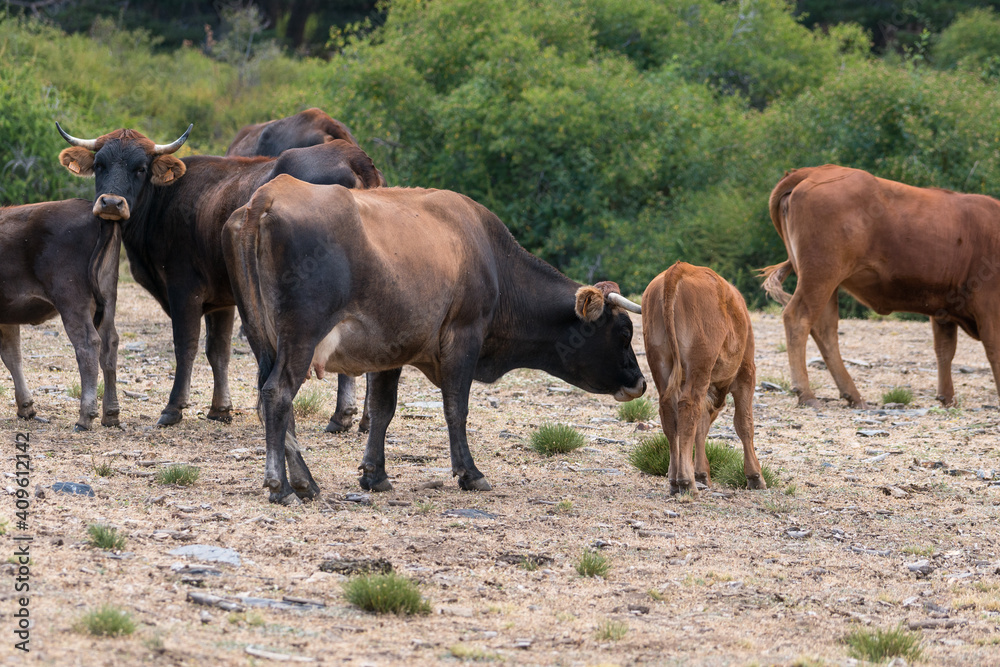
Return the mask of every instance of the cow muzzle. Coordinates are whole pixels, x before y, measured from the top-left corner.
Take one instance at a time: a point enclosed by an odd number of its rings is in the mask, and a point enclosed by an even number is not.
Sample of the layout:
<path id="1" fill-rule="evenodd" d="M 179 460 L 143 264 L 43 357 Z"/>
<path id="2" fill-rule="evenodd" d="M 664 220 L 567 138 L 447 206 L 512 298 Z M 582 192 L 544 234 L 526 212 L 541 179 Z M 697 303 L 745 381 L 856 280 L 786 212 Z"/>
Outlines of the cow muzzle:
<path id="1" fill-rule="evenodd" d="M 631 387 L 623 387 L 616 391 L 614 395 L 616 401 L 623 402 L 635 399 L 641 396 L 645 393 L 647 385 L 644 377 L 641 377 L 637 383 Z"/>
<path id="2" fill-rule="evenodd" d="M 126 200 L 122 197 L 111 194 L 104 194 L 99 196 L 95 202 L 93 209 L 94 215 L 103 219 L 115 221 L 121 221 L 128 220 L 130 216 L 129 206 Z"/>

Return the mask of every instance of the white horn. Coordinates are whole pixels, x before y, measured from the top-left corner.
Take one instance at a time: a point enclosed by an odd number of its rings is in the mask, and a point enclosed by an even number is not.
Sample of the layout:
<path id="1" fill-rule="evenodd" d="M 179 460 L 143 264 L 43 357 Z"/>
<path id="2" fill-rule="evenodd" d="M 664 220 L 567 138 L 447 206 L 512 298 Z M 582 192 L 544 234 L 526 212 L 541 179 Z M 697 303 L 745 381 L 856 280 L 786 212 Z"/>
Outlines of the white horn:
<path id="1" fill-rule="evenodd" d="M 74 146 L 82 147 L 95 152 L 96 149 L 97 139 L 85 140 L 74 137 L 65 132 L 61 127 L 58 121 L 55 124 L 62 137 L 70 144 Z"/>
<path id="2" fill-rule="evenodd" d="M 619 306 L 629 311 L 640 315 L 642 312 L 641 306 L 627 299 L 619 293 L 611 293 L 607 295 L 607 300 L 614 304 Z"/>
<path id="3" fill-rule="evenodd" d="M 154 146 L 154 154 L 159 155 L 170 154 L 178 150 L 186 141 L 194 125 L 190 124 L 184 134 L 172 143 L 164 145 L 156 144 Z"/>

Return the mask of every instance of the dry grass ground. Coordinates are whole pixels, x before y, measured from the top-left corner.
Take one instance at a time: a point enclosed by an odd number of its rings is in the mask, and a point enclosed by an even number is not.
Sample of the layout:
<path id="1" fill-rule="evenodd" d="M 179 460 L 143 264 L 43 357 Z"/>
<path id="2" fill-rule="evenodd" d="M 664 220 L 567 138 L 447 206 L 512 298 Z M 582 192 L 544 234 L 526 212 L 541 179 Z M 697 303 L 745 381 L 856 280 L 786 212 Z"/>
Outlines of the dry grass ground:
<path id="1" fill-rule="evenodd" d="M 370 505 L 351 502 L 364 440 L 356 432 L 333 436 L 322 431 L 334 399 L 335 381 L 309 380 L 328 397 L 323 413 L 300 419 L 300 439 L 324 497 L 299 508 L 271 507 L 261 486 L 263 433 L 253 410 L 255 366 L 244 341 L 236 341 L 231 377 L 237 416 L 230 426 L 206 421 L 212 375 L 202 355 L 194 380 L 193 404 L 180 425 L 165 430 L 152 427 L 169 393 L 173 359 L 168 318 L 135 284 L 122 284 L 118 319 L 122 388 L 146 398 L 122 397 L 122 429 L 72 432 L 78 404 L 65 393 L 78 380 L 72 348 L 57 321 L 24 330 L 25 367 L 44 423 L 15 420 L 10 378 L 3 374 L 0 425 L 6 473 L 13 473 L 15 432 L 31 433 L 32 488 L 64 481 L 92 484 L 96 498 L 46 493 L 29 510 L 32 542 L 31 654 L 17 654 L 12 647 L 13 565 L 3 565 L 1 665 L 245 665 L 271 662 L 247 652 L 261 650 L 341 665 L 457 664 L 472 661 L 539 665 L 638 664 L 851 664 L 843 637 L 856 628 L 887 629 L 912 622 L 954 626 L 920 629 L 925 664 L 1000 665 L 1000 488 L 976 478 L 976 470 L 1000 470 L 998 398 L 980 345 L 962 336 L 956 361 L 961 410 L 935 410 L 935 377 L 929 325 L 911 322 L 842 321 L 843 355 L 871 365 L 849 367 L 865 398 L 875 402 L 892 386 L 910 386 L 921 416 L 862 415 L 845 407 L 825 369 L 809 368 L 819 396 L 830 399 L 822 410 L 798 409 L 791 395 L 764 392 L 755 399 L 757 450 L 762 462 L 778 470 L 784 486 L 763 492 L 704 493 L 696 500 L 669 497 L 664 479 L 642 475 L 627 463 L 627 453 L 645 433 L 615 418 L 617 406 L 610 397 L 592 396 L 536 371 L 515 371 L 493 386 L 474 385 L 469 425 L 473 454 L 495 490 L 485 494 L 460 492 L 451 477 L 442 410 L 402 404 L 440 400 L 438 391 L 411 368 L 404 372 L 398 413 L 391 426 L 386 456 L 395 491 L 372 496 Z M 434 611 L 421 617 L 373 616 L 346 604 L 340 575 L 319 569 L 332 558 L 381 558 L 418 583 Z M 754 315 L 759 379 L 789 377 L 779 316 Z M 588 437 L 587 447 L 547 459 L 530 451 L 529 434 L 544 421 L 574 424 Z M 230 612 L 189 602 L 191 591 L 225 597 L 306 598 L 326 605 L 302 610 L 258 608 Z M 97 638 L 79 632 L 81 616 L 107 603 L 129 612 L 137 627 L 129 637 Z M 243 560 L 238 567 L 215 564 L 218 574 L 177 571 L 193 563 L 168 551 L 191 543 L 233 548 Z M 88 546 L 88 525 L 114 526 L 128 538 L 123 554 L 111 554 Z M 150 474 L 170 462 L 196 465 L 201 474 L 191 486 L 160 486 Z M 611 563 L 607 577 L 580 577 L 575 565 L 585 549 L 596 549 Z M 14 550 L 13 498 L 4 496 L 5 553 Z M 452 509 L 479 509 L 495 518 L 448 516 Z M 731 410 L 714 427 L 723 436 L 731 435 Z M 913 573 L 906 565 L 926 559 L 928 575 Z M 883 437 L 861 437 L 858 430 L 885 431 Z M 96 475 L 103 463 L 115 471 L 109 478 Z M 544 555 L 538 566 L 518 561 Z"/>

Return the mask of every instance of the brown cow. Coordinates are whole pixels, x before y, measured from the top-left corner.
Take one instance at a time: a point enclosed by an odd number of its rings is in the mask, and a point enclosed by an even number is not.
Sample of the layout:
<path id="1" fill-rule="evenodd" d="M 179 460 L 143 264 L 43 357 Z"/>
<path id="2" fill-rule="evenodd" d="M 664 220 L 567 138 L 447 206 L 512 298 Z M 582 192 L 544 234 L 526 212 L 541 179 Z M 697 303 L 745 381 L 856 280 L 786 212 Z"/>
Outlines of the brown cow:
<path id="1" fill-rule="evenodd" d="M 1000 379 L 1000 201 L 983 195 L 963 194 L 935 188 L 919 188 L 876 177 L 864 171 L 832 165 L 790 171 L 775 187 L 770 197 L 770 216 L 787 249 L 789 260 L 763 269 L 765 291 L 782 304 L 793 389 L 800 405 L 819 405 L 809 383 L 806 365 L 806 342 L 810 331 L 842 395 L 854 407 L 866 407 L 841 358 L 837 337 L 838 313 L 837 290 L 840 286 L 859 301 L 882 315 L 898 310 L 930 315 L 938 366 L 938 399 L 946 406 L 955 401 L 950 366 L 956 350 L 958 326 L 975 339 L 982 341 L 996 381 Z M 799 276 L 794 295 L 786 294 L 780 284 L 792 270 Z"/>
<path id="2" fill-rule="evenodd" d="M 642 307 L 643 334 L 648 363 L 659 394 L 659 411 L 662 427 L 670 444 L 669 482 L 671 494 L 682 492 L 697 493 L 695 480 L 709 486 L 711 482 L 705 444 L 709 429 L 724 405 L 727 394 L 733 394 L 735 408 L 734 427 L 743 445 L 745 472 L 749 489 L 766 489 L 753 443 L 753 419 L 752 402 L 755 383 L 754 341 L 749 314 L 743 298 L 736 288 L 709 269 L 678 262 L 652 280 L 643 295 Z"/>
<path id="3" fill-rule="evenodd" d="M 32 397 L 21 368 L 20 324 L 40 324 L 60 314 L 67 335 L 74 348 L 80 375 L 80 413 L 75 430 L 88 430 L 97 416 L 98 366 L 103 370 L 104 384 L 102 425 L 114 426 L 119 424 L 119 407 L 116 390 L 116 369 L 118 336 L 114 325 L 121 233 L 118 223 L 96 218 L 92 213 L 92 203 L 81 199 L 69 200 L 0 208 L 0 356 L 13 377 L 18 416 L 27 420 L 35 415 Z"/>
<path id="4" fill-rule="evenodd" d="M 226 157 L 237 156 L 247 157 L 262 156 L 275 157 L 287 149 L 305 147 L 326 143 L 339 139 L 357 145 L 358 143 L 345 125 L 317 108 L 311 108 L 292 116 L 257 124 L 244 126 L 238 133 L 225 153 Z"/>

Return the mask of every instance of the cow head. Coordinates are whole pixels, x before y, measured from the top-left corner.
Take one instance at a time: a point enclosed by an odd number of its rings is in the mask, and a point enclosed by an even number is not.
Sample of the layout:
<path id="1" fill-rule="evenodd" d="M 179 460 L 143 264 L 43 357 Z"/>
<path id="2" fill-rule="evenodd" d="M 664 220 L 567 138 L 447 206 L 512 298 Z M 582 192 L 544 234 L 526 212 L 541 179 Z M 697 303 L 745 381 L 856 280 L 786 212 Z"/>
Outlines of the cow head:
<path id="1" fill-rule="evenodd" d="M 184 175 L 186 168 L 183 162 L 172 155 L 187 139 L 193 125 L 176 141 L 165 145 L 155 144 L 140 133 L 127 129 L 121 129 L 91 140 L 78 139 L 69 135 L 56 123 L 57 129 L 72 147 L 63 150 L 59 157 L 61 163 L 71 172 L 82 177 L 95 176 L 96 194 L 93 210 L 94 215 L 109 220 L 124 221 L 128 219 L 147 183 L 158 186 L 169 185 Z"/>
<path id="2" fill-rule="evenodd" d="M 561 337 L 556 346 L 565 375 L 560 377 L 590 392 L 612 394 L 620 402 L 640 397 L 645 391 L 646 385 L 631 344 L 633 333 L 632 323 L 625 311 L 641 312 L 641 307 L 623 297 L 614 282 L 602 282 L 592 286 L 582 286 L 576 291 L 575 321 Z"/>

